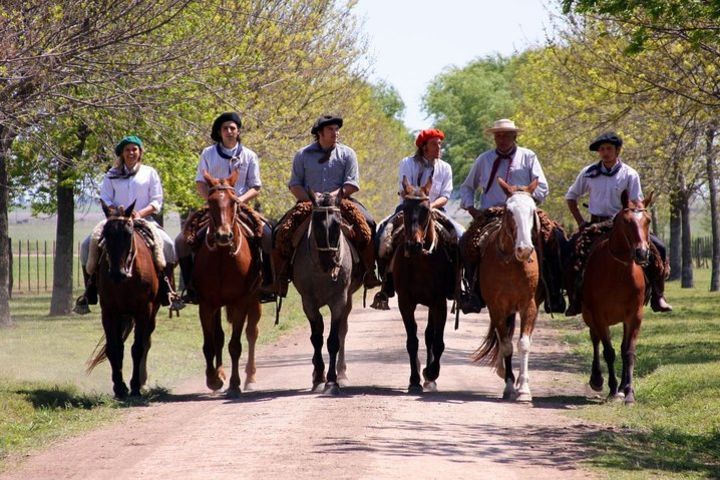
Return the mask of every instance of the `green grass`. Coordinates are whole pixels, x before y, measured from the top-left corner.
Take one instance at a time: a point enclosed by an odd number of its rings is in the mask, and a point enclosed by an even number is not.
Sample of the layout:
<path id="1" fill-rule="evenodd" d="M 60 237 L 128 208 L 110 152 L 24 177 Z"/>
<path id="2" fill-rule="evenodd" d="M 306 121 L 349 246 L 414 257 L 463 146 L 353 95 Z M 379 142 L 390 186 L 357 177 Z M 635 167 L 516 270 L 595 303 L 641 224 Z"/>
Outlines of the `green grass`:
<path id="1" fill-rule="evenodd" d="M 615 427 L 598 433 L 590 442 L 597 454 L 589 464 L 606 472 L 610 478 L 630 479 L 659 478 L 679 479 L 720 478 L 720 317 L 718 313 L 720 294 L 707 292 L 709 270 L 695 270 L 696 289 L 681 289 L 678 281 L 668 285 L 666 296 L 675 309 L 670 314 L 656 314 L 646 309 L 638 344 L 635 383 L 637 404 L 632 407 L 611 403 L 601 403 L 580 409 L 576 413 L 587 420 Z M 587 328 L 580 328 L 582 320 L 573 319 L 560 321 L 568 340 L 574 347 L 574 352 L 586 373 L 581 380 L 586 383 L 589 377 L 592 351 Z M 619 356 L 622 327 L 613 327 L 613 341 L 617 354 L 616 371 L 619 376 L 621 366 Z"/>
<path id="2" fill-rule="evenodd" d="M 50 297 L 46 295 L 19 295 L 10 302 L 14 326 L 0 331 L 0 471 L 7 466 L 8 458 L 45 445 L 52 440 L 65 437 L 106 423 L 118 417 L 119 409 L 139 402 L 118 402 L 113 400 L 109 366 L 106 361 L 89 374 L 85 374 L 85 363 L 103 334 L 99 316 L 99 307 L 94 307 L 92 314 L 85 316 L 48 317 Z M 148 359 L 148 390 L 141 402 L 150 401 L 187 379 L 204 376 L 204 360 L 201 349 L 202 337 L 196 306 L 187 306 L 179 318 L 167 319 L 167 308 L 161 308 Z M 274 304 L 264 305 L 260 326 L 259 344 L 272 343 L 283 333 L 307 324 L 296 292 L 292 289 L 283 307 L 280 326 L 274 326 Z M 125 349 L 124 375 L 127 383 L 131 373 L 130 340 Z M 229 332 L 229 325 L 223 321 L 224 331 Z M 230 358 L 226 350 L 224 357 L 226 364 Z M 247 359 L 244 348 L 241 364 Z"/>

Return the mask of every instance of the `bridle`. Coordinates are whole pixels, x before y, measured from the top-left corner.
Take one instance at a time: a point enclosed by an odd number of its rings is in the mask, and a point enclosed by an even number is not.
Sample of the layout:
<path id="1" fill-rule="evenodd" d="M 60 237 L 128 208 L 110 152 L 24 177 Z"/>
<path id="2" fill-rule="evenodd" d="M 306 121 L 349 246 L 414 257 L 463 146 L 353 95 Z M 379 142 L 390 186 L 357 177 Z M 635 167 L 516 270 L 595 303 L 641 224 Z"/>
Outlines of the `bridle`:
<path id="1" fill-rule="evenodd" d="M 621 230 L 622 237 L 628 246 L 628 251 L 630 256 L 630 260 L 625 260 L 619 256 L 619 253 L 614 252 L 611 247 L 608 241 L 608 251 L 613 259 L 622 264 L 627 266 L 631 264 L 635 261 L 633 254 L 632 245 L 624 230 Z M 617 214 L 616 217 L 626 210 L 627 210 L 635 214 L 647 212 L 646 208 L 633 208 L 627 207 Z M 640 262 L 636 262 L 639 266 L 643 267 L 647 265 L 649 261 L 649 259 Z M 613 231 L 616 229 L 615 224 L 613 221 Z"/>
<path id="2" fill-rule="evenodd" d="M 430 255 L 435 251 L 438 241 L 438 235 L 435 234 L 434 229 L 434 222 L 432 213 L 432 209 L 429 208 L 427 221 L 422 228 L 421 244 L 422 246 L 421 251 L 423 255 Z M 406 200 L 425 201 L 429 201 L 429 197 L 425 194 L 421 192 L 416 192 L 411 194 L 406 194 L 404 198 Z M 427 243 L 428 233 L 432 231 L 432 236 L 429 247 L 427 249 L 423 246 Z M 410 257 L 410 253 L 405 245 L 404 254 L 405 257 Z M 405 235 L 410 234 L 409 229 L 405 229 Z"/>
<path id="3" fill-rule="evenodd" d="M 320 247 L 317 243 L 317 235 L 313 235 L 314 231 L 314 225 L 312 220 L 308 229 L 308 240 L 311 236 L 313 237 L 316 250 L 321 251 L 337 252 L 339 249 L 340 242 L 336 245 L 332 247 L 330 240 L 329 224 L 331 215 L 339 214 L 341 210 L 336 206 L 313 206 L 312 215 L 319 212 L 321 213 L 325 213 L 326 225 L 324 230 L 327 247 Z"/>
<path id="4" fill-rule="evenodd" d="M 241 249 L 243 236 L 237 227 L 238 211 L 238 200 L 234 195 L 235 190 L 233 185 L 218 184 L 209 188 L 209 195 L 216 191 L 226 190 L 230 191 L 230 197 L 233 204 L 231 221 L 229 222 L 233 230 L 233 239 L 230 244 L 229 256 L 236 256 Z M 215 233 L 218 227 L 211 212 L 208 212 L 209 222 L 207 235 L 205 235 L 205 244 L 209 251 L 213 252 L 219 247 L 215 241 L 211 245 L 210 237 L 210 233 Z M 234 245 L 235 241 L 237 237 L 237 245 Z"/>
<path id="5" fill-rule="evenodd" d="M 508 237 L 513 245 L 513 251 L 514 251 L 516 239 L 516 235 L 508 231 L 509 230 L 508 225 L 505 219 L 505 215 L 512 215 L 512 212 L 507 207 L 503 216 L 501 227 L 498 234 L 504 236 Z M 502 242 L 498 241 L 496 245 L 497 252 L 504 263 L 508 263 L 513 259 L 518 260 L 513 253 L 507 253 L 502 250 Z M 532 212 L 534 217 L 533 224 L 533 229 L 539 236 L 540 224 L 540 220 L 536 209 Z M 517 190 L 511 194 L 514 195 L 522 194 L 533 198 L 531 193 L 523 190 Z M 538 243 L 542 246 L 542 241 Z"/>
<path id="6" fill-rule="evenodd" d="M 132 278 L 132 269 L 137 253 L 137 249 L 135 243 L 135 232 L 132 218 L 120 216 L 116 216 L 108 217 L 107 221 L 124 221 L 129 224 L 131 228 L 130 243 L 129 249 L 125 256 L 124 261 L 120 263 L 123 264 L 127 273 L 126 278 Z M 112 265 L 109 260 L 108 249 L 104 248 L 103 254 L 108 260 L 108 273 L 110 273 Z M 107 238 L 103 233 L 103 242 L 107 247 Z"/>

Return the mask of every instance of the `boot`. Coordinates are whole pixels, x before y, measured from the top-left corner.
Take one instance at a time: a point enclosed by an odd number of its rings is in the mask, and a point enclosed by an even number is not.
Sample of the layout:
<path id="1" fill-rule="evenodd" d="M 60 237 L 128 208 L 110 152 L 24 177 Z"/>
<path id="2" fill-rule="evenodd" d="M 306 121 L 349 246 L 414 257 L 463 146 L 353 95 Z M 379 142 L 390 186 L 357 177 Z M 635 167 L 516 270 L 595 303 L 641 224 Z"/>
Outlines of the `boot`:
<path id="1" fill-rule="evenodd" d="M 380 291 L 376 293 L 370 306 L 371 308 L 379 310 L 389 310 L 389 299 L 395 295 L 393 278 L 392 276 L 392 272 L 387 272 L 383 279 Z"/>
<path id="2" fill-rule="evenodd" d="M 285 258 L 276 248 L 272 252 L 272 266 L 274 267 L 275 273 L 273 285 L 273 292 L 279 297 L 284 298 L 287 296 L 288 288 L 291 278 L 291 268 L 290 259 Z"/>
<path id="3" fill-rule="evenodd" d="M 90 313 L 89 305 L 96 305 L 98 302 L 98 296 L 95 275 L 90 275 L 87 271 L 85 266 L 82 266 L 82 270 L 85 287 L 85 292 L 76 299 L 75 305 L 73 308 L 73 312 L 82 315 Z"/>
<path id="4" fill-rule="evenodd" d="M 458 307 L 464 314 L 473 313 L 480 313 L 486 305 L 480 292 L 480 288 L 475 274 L 477 270 L 477 265 L 468 263 L 463 268 L 463 276 L 462 281 L 463 289 L 459 292 L 459 297 L 457 301 Z"/>
<path id="5" fill-rule="evenodd" d="M 186 257 L 180 257 L 178 261 L 181 271 L 181 276 L 183 281 L 184 289 L 181 300 L 186 304 L 198 304 L 198 298 L 192 282 L 193 264 L 192 254 Z"/>
<path id="6" fill-rule="evenodd" d="M 370 289 L 378 287 L 382 285 L 382 283 L 375 274 L 375 260 L 374 245 L 371 244 L 367 246 L 359 253 L 363 264 L 366 270 L 363 279 L 363 283 L 366 289 Z"/>
<path id="7" fill-rule="evenodd" d="M 662 263 L 658 263 L 651 261 L 645 269 L 646 275 L 650 283 L 651 291 L 651 299 L 650 304 L 653 311 L 663 313 L 672 311 L 672 306 L 668 304 L 664 296 L 664 287 L 667 270 Z"/>
<path id="8" fill-rule="evenodd" d="M 568 284 L 568 292 L 567 290 L 569 304 L 567 309 L 565 312 L 565 316 L 575 316 L 582 313 L 582 299 L 580 293 L 582 288 L 580 282 L 577 278 L 579 275 L 573 270 L 571 281 Z"/>
<path id="9" fill-rule="evenodd" d="M 270 255 L 261 250 L 262 282 L 259 288 L 260 296 L 260 303 L 268 303 L 275 302 L 276 298 L 274 280 L 273 272 Z"/>

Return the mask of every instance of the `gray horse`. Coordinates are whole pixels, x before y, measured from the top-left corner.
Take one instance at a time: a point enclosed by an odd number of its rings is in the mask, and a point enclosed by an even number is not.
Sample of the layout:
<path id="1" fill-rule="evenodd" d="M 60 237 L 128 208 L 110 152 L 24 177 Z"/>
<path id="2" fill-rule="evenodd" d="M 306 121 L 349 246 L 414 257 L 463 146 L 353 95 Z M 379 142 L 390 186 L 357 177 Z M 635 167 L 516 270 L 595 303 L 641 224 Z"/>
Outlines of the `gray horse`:
<path id="1" fill-rule="evenodd" d="M 339 394 L 340 386 L 348 386 L 344 349 L 345 339 L 348 329 L 348 317 L 352 307 L 352 295 L 362 284 L 362 268 L 358 262 L 357 255 L 342 230 L 342 219 L 340 209 L 341 195 L 333 195 L 326 193 L 316 194 L 309 190 L 309 196 L 313 205 L 313 209 L 308 230 L 296 249 L 293 271 L 293 282 L 302 299 L 303 309 L 310 323 L 311 331 L 311 342 L 314 348 L 313 363 L 313 391 L 317 391 L 324 382 L 324 393 Z M 319 309 L 326 305 L 330 308 L 331 318 L 330 330 L 327 342 L 329 357 L 329 365 L 326 379 L 322 354 L 324 339 L 324 321 Z"/>

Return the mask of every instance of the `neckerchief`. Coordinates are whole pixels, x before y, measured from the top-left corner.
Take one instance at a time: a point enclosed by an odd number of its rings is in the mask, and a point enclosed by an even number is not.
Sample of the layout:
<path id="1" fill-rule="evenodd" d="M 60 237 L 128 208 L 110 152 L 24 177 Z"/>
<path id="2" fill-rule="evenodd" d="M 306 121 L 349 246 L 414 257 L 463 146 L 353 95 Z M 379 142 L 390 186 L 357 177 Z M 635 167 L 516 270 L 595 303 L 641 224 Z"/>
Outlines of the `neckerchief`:
<path id="1" fill-rule="evenodd" d="M 132 177 L 136 175 L 139 170 L 140 166 L 140 162 L 137 162 L 135 166 L 132 169 L 128 169 L 124 164 L 119 168 L 113 167 L 108 171 L 107 175 L 109 179 L 127 179 Z"/>
<path id="2" fill-rule="evenodd" d="M 329 149 L 325 149 L 318 143 L 316 144 L 317 148 L 321 150 L 324 154 L 318 161 L 318 163 L 322 164 L 328 162 L 332 154 L 336 147 L 336 145 L 334 145 Z"/>
<path id="3" fill-rule="evenodd" d="M 510 152 L 506 153 L 499 152 L 496 148 L 495 152 L 497 156 L 493 163 L 490 176 L 486 186 L 483 192 L 488 192 L 492 185 L 497 173 L 499 166 L 500 162 L 504 159 L 508 159 L 508 165 L 505 177 L 506 182 L 508 180 L 511 164 L 517 150 L 517 146 L 514 146 Z"/>
<path id="4" fill-rule="evenodd" d="M 602 165 L 602 161 L 589 167 L 583 177 L 590 178 L 595 178 L 601 175 L 612 177 L 618 173 L 622 165 L 622 163 L 619 159 L 616 164 L 609 171 L 605 171 Z"/>
<path id="5" fill-rule="evenodd" d="M 425 167 L 431 168 L 430 177 L 431 179 L 434 175 L 434 170 L 435 166 L 433 162 L 422 157 L 415 157 L 414 159 L 418 162 L 420 166 L 418 174 L 416 181 L 416 186 L 420 187 L 422 179 L 423 172 Z"/>
<path id="6" fill-rule="evenodd" d="M 242 149 L 242 148 L 241 144 L 236 145 L 233 150 L 235 152 L 234 155 L 229 155 L 225 154 L 222 150 L 221 144 L 220 143 L 216 143 L 216 150 L 219 156 L 224 159 L 229 160 L 231 160 L 235 158 L 241 153 Z"/>

